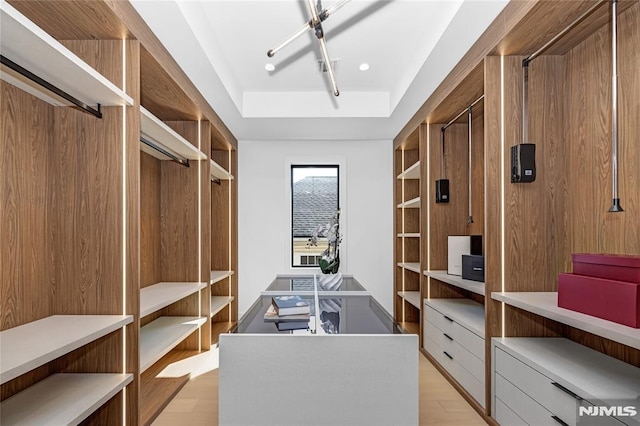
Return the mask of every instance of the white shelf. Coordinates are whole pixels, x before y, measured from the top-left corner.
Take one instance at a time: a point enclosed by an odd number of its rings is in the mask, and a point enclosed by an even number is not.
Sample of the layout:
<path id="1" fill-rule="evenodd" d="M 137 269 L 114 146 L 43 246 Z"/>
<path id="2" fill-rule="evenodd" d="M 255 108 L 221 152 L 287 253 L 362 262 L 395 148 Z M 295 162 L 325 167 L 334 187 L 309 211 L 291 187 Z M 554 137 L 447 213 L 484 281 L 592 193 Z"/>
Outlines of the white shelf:
<path id="1" fill-rule="evenodd" d="M 634 348 L 640 350 L 640 329 L 633 328 L 595 317 L 570 310 L 558 307 L 557 302 L 557 292 L 492 292 L 491 298 L 521 309 L 553 320 Z"/>
<path id="2" fill-rule="evenodd" d="M 234 271 L 211 271 L 210 274 L 210 284 L 213 284 L 223 280 L 224 279 L 234 274 Z"/>
<path id="3" fill-rule="evenodd" d="M 193 332 L 197 330 L 206 321 L 206 317 L 184 317 L 163 316 L 140 328 L 140 372 L 142 373 L 170 351 L 183 340 Z"/>
<path id="4" fill-rule="evenodd" d="M 418 238 L 420 237 L 420 233 L 398 233 L 397 235 L 398 237 L 411 238 Z"/>
<path id="5" fill-rule="evenodd" d="M 494 345 L 517 358 L 525 357 L 532 363 L 534 368 L 554 381 L 593 403 L 609 403 L 613 400 L 637 400 L 640 390 L 640 369 L 582 345 L 564 338 L 493 338 Z"/>
<path id="6" fill-rule="evenodd" d="M 4 425 L 76 425 L 86 418 L 119 392 L 133 380 L 133 374 L 57 374 L 50 376 L 8 399 L 0 403 L 0 423 Z"/>
<path id="7" fill-rule="evenodd" d="M 397 179 L 419 179 L 420 177 L 420 162 L 418 161 L 397 176 Z"/>
<path id="8" fill-rule="evenodd" d="M 418 291 L 398 291 L 397 294 L 408 302 L 415 307 L 419 309 L 421 308 L 420 297 L 420 292 Z"/>
<path id="9" fill-rule="evenodd" d="M 398 208 L 420 208 L 420 197 L 416 197 L 416 198 L 406 201 L 397 205 Z"/>
<path id="10" fill-rule="evenodd" d="M 171 128 L 147 110 L 141 106 L 140 108 L 141 128 L 141 135 L 152 142 L 156 143 L 165 149 L 181 158 L 191 160 L 204 160 L 208 157 Z M 161 160 L 167 160 L 170 158 L 141 142 L 140 145 L 141 150 Z"/>
<path id="11" fill-rule="evenodd" d="M 228 180 L 232 180 L 234 179 L 233 175 L 226 170 L 221 166 L 212 160 L 210 160 L 210 177 L 213 179 Z"/>
<path id="12" fill-rule="evenodd" d="M 423 271 L 424 275 L 428 276 L 451 285 L 461 288 L 480 295 L 485 295 L 485 283 L 471 280 L 462 279 L 462 277 L 448 274 L 447 271 L 442 271 L 438 270 L 434 271 L 427 271 Z"/>
<path id="13" fill-rule="evenodd" d="M 6 2 L 1 0 L 0 25 L 0 49 L 4 56 L 41 78 L 90 106 L 102 105 L 107 106 L 133 105 L 133 99 L 68 49 Z M 3 66 L 2 79 L 53 105 L 70 105 L 70 103 Z"/>
<path id="14" fill-rule="evenodd" d="M 456 321 L 483 338 L 485 335 L 485 311 L 483 305 L 472 300 L 463 298 L 455 298 L 451 299 L 443 298 L 432 298 L 426 300 L 426 303 L 444 315 L 455 319 Z"/>
<path id="15" fill-rule="evenodd" d="M 212 317 L 223 309 L 234 300 L 234 296 L 211 296 L 211 312 L 210 316 Z"/>
<path id="16" fill-rule="evenodd" d="M 420 264 L 416 262 L 406 262 L 404 263 L 400 262 L 396 265 L 410 271 L 415 272 L 419 274 L 420 272 Z"/>
<path id="17" fill-rule="evenodd" d="M 151 286 L 145 287 L 140 290 L 140 317 L 144 317 L 192 294 L 196 293 L 201 289 L 206 287 L 206 282 L 161 282 Z"/>
<path id="18" fill-rule="evenodd" d="M 132 322 L 134 318 L 130 315 L 54 315 L 0 332 L 0 384 L 13 379 L 112 332 Z"/>

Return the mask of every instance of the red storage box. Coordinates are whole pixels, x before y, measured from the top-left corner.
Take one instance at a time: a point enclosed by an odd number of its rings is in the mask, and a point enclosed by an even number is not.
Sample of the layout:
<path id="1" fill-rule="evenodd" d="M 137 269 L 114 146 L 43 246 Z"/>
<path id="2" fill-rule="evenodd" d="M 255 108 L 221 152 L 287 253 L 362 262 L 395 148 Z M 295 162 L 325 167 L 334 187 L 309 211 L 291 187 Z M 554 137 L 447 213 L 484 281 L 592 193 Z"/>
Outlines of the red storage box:
<path id="1" fill-rule="evenodd" d="M 621 324 L 640 329 L 640 283 L 632 283 L 592 277 L 574 274 L 560 273 L 558 283 L 558 306 L 564 308 L 590 315 Z"/>
<path id="2" fill-rule="evenodd" d="M 573 267 L 573 272 L 576 274 L 634 283 L 640 283 L 640 256 L 603 254 L 590 254 L 572 253 Z"/>

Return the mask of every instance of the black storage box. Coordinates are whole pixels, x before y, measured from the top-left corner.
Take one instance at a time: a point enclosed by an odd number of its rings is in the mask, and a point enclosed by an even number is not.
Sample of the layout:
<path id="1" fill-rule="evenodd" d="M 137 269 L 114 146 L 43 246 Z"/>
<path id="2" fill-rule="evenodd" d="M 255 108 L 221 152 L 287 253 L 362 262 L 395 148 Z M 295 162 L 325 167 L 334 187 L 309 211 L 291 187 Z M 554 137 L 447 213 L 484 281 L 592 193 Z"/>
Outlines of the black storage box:
<path id="1" fill-rule="evenodd" d="M 484 256 L 476 255 L 462 255 L 462 278 L 464 279 L 476 281 L 480 282 L 484 282 L 485 277 L 484 268 Z"/>

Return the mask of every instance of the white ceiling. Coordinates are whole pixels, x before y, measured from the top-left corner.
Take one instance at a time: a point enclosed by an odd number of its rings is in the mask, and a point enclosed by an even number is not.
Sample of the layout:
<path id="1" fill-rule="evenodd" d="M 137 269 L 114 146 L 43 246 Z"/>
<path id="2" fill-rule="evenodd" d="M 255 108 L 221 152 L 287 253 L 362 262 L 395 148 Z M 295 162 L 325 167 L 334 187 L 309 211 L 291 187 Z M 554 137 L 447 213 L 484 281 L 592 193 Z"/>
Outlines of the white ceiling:
<path id="1" fill-rule="evenodd" d="M 336 77 L 341 96 L 333 97 L 327 76 L 317 70 L 321 55 L 317 40 L 310 30 L 269 59 L 266 53 L 303 26 L 310 18 L 306 0 L 200 0 L 132 0 L 134 6 L 237 138 L 243 140 L 393 139 L 401 129 L 502 9 L 509 0 L 352 0 L 322 23 L 330 57 L 339 60 Z M 337 0 L 322 0 L 322 8 L 330 7 Z M 359 71 L 360 63 L 368 63 L 371 68 L 367 72 Z M 267 63 L 275 65 L 275 71 L 264 70 Z"/>

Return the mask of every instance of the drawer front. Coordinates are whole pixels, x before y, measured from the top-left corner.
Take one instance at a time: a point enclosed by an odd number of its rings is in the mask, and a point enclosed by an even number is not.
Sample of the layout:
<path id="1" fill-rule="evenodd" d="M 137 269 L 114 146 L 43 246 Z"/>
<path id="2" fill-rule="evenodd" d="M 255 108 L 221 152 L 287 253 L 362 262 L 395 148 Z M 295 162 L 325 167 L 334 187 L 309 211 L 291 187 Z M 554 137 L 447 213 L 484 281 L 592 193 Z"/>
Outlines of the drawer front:
<path id="1" fill-rule="evenodd" d="M 496 373 L 498 373 L 548 410 L 569 424 L 575 424 L 577 420 L 577 411 L 581 400 L 575 397 L 567 390 L 558 385 L 552 384 L 552 380 L 498 348 L 496 348 L 496 358 L 495 363 Z"/>
<path id="2" fill-rule="evenodd" d="M 458 323 L 454 321 L 452 328 L 453 337 L 459 344 L 465 348 L 472 354 L 484 362 L 485 358 L 485 340 Z"/>
<path id="3" fill-rule="evenodd" d="M 477 379 L 468 371 L 463 367 L 458 359 L 454 358 L 450 371 L 452 375 L 482 407 L 485 407 L 485 385 Z"/>
<path id="4" fill-rule="evenodd" d="M 456 361 L 460 364 L 477 379 L 480 383 L 484 384 L 485 380 L 485 363 L 475 356 L 465 348 L 461 346 L 456 342 L 454 342 L 454 347 L 453 354 Z"/>
<path id="5" fill-rule="evenodd" d="M 508 407 L 520 418 L 530 425 L 541 426 L 560 426 L 561 424 L 553 418 L 553 414 L 508 381 L 499 374 L 495 374 L 495 399 L 501 400 Z M 499 422 L 505 426 L 509 426 L 509 423 L 505 423 Z"/>
<path id="6" fill-rule="evenodd" d="M 424 321 L 424 335 L 432 340 L 438 345 L 441 349 L 446 350 L 451 353 L 455 350 L 453 347 L 453 339 L 448 334 L 444 333 L 439 329 L 435 325 L 428 321 Z"/>
<path id="7" fill-rule="evenodd" d="M 451 335 L 453 326 L 453 319 L 447 317 L 427 304 L 425 302 L 425 308 L 424 318 L 435 326 L 443 332 Z"/>
<path id="8" fill-rule="evenodd" d="M 494 407 L 494 412 L 493 416 L 496 421 L 501 425 L 506 426 L 528 426 L 526 422 L 522 419 L 503 403 L 499 398 L 495 398 Z"/>

